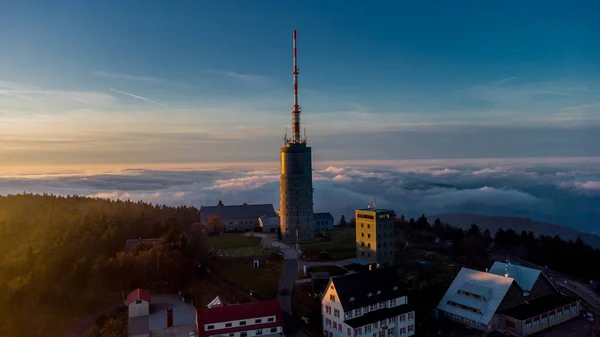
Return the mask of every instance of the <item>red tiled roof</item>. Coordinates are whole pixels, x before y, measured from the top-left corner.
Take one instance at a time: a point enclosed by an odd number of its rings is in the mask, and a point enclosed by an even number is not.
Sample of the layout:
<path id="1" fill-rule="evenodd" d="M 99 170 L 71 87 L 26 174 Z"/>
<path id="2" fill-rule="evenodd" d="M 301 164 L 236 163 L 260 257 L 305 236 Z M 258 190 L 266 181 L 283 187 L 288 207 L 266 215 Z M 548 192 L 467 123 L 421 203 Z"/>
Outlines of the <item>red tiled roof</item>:
<path id="1" fill-rule="evenodd" d="M 200 336 L 211 335 L 258 329 L 273 327 L 278 326 L 283 326 L 283 319 L 280 308 L 280 303 L 276 300 L 267 301 L 244 304 L 224 306 L 225 307 L 203 308 L 197 310 L 197 323 Z M 230 328 L 209 331 L 208 333 L 204 331 L 204 325 L 214 323 L 233 321 L 246 320 L 262 317 L 267 317 L 270 316 L 276 316 L 275 322 L 270 322 L 259 324 L 252 324 L 245 326 L 238 326 Z"/>
<path id="2" fill-rule="evenodd" d="M 139 288 L 129 293 L 126 299 L 126 304 L 128 305 L 137 300 L 140 299 L 150 303 L 151 301 L 151 297 L 150 293 L 140 288 Z"/>

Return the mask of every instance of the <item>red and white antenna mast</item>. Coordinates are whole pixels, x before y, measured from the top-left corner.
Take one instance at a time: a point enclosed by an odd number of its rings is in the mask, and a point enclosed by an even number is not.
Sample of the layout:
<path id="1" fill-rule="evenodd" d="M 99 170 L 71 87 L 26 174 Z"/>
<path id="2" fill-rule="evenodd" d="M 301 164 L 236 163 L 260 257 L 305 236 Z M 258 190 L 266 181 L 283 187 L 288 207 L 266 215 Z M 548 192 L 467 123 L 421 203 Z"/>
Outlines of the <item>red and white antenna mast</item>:
<path id="1" fill-rule="evenodd" d="M 297 65 L 297 57 L 296 38 L 297 34 L 295 29 L 293 32 L 293 60 L 294 62 L 293 79 L 294 101 L 292 113 L 293 121 L 292 126 L 293 130 L 292 143 L 301 143 L 302 141 L 300 131 L 300 108 L 298 100 L 298 75 L 299 73 Z"/>

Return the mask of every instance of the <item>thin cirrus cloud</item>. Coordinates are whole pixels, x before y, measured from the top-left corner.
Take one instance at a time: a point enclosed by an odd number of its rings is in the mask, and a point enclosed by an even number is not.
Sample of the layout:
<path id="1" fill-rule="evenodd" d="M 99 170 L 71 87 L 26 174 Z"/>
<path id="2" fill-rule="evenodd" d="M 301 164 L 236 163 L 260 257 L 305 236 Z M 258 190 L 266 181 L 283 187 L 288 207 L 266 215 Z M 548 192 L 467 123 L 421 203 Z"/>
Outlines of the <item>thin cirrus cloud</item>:
<path id="1" fill-rule="evenodd" d="M 132 75 L 128 74 L 113 73 L 102 71 L 92 71 L 92 75 L 96 77 L 114 79 L 147 82 L 160 82 L 163 80 L 155 77 L 145 76 Z"/>
<path id="2" fill-rule="evenodd" d="M 378 204 L 409 217 L 447 213 L 473 213 L 523 217 L 563 225 L 590 233 L 599 230 L 593 226 L 600 212 L 600 159 L 515 158 L 500 160 L 457 160 L 447 161 L 415 160 L 381 163 L 370 166 L 358 163 L 316 163 L 314 175 L 315 211 L 331 212 L 337 219 L 342 213 L 351 218 L 354 209 L 364 207 L 376 196 Z M 257 203 L 273 203 L 276 208 L 279 201 L 279 178 L 277 164 L 263 163 L 255 166 L 237 166 L 214 168 L 144 169 L 108 170 L 97 172 L 73 171 L 22 172 L 0 178 L 0 194 L 28 192 L 84 195 L 117 199 L 143 200 L 158 204 L 181 205 L 214 205 L 220 198 L 226 204 Z"/>
<path id="3" fill-rule="evenodd" d="M 157 102 L 141 96 L 130 93 L 123 91 L 118 90 L 111 88 L 109 88 L 109 90 L 115 93 L 122 94 L 120 95 L 125 95 L 131 97 L 153 104 L 157 105 L 161 105 L 161 104 Z"/>

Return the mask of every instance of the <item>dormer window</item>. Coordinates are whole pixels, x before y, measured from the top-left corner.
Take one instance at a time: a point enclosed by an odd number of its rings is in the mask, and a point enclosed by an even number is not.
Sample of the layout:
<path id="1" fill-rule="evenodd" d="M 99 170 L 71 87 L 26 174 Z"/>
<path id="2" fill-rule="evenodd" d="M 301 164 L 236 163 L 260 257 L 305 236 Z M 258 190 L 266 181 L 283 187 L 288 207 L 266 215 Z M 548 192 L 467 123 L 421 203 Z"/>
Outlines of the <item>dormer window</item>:
<path id="1" fill-rule="evenodd" d="M 398 286 L 394 286 L 393 289 L 394 290 L 398 290 Z"/>
<path id="2" fill-rule="evenodd" d="M 373 296 L 372 295 L 372 293 L 370 292 L 366 295 L 369 297 Z"/>
<path id="3" fill-rule="evenodd" d="M 349 301 L 354 301 L 355 299 L 355 297 L 350 297 Z"/>
<path id="4" fill-rule="evenodd" d="M 377 294 L 381 294 L 381 290 L 379 290 L 378 289 Z"/>

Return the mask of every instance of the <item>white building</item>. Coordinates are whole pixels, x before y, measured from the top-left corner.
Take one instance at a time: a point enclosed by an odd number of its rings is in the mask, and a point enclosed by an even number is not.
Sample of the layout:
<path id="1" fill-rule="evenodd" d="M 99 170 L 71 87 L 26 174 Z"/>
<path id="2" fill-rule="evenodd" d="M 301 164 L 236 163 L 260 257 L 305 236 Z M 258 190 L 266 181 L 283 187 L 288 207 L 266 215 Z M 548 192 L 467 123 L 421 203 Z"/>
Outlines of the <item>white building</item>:
<path id="1" fill-rule="evenodd" d="M 498 331 L 518 336 L 527 336 L 566 321 L 579 315 L 579 301 L 572 301 L 561 295 L 555 287 L 540 270 L 499 262 L 495 262 L 489 272 L 484 272 L 462 268 L 440 302 L 437 308 L 448 318 L 474 328 L 487 332 Z"/>
<path id="2" fill-rule="evenodd" d="M 323 334 L 327 337 L 370 337 L 374 336 L 381 337 L 390 337 L 411 336 L 415 334 L 415 312 L 408 304 L 408 300 L 405 289 L 400 285 L 401 278 L 396 268 L 392 267 L 378 269 L 331 278 L 321 300 L 322 304 Z"/>
<path id="3" fill-rule="evenodd" d="M 128 307 L 129 318 L 144 316 L 149 315 L 150 311 L 150 307 L 151 297 L 150 293 L 140 288 L 139 288 L 129 293 L 126 299 L 126 304 Z"/>
<path id="4" fill-rule="evenodd" d="M 261 228 L 263 232 L 267 232 L 276 233 L 278 230 L 280 226 L 280 221 L 279 217 L 275 216 L 273 217 L 261 216 L 259 219 L 259 225 Z"/>

